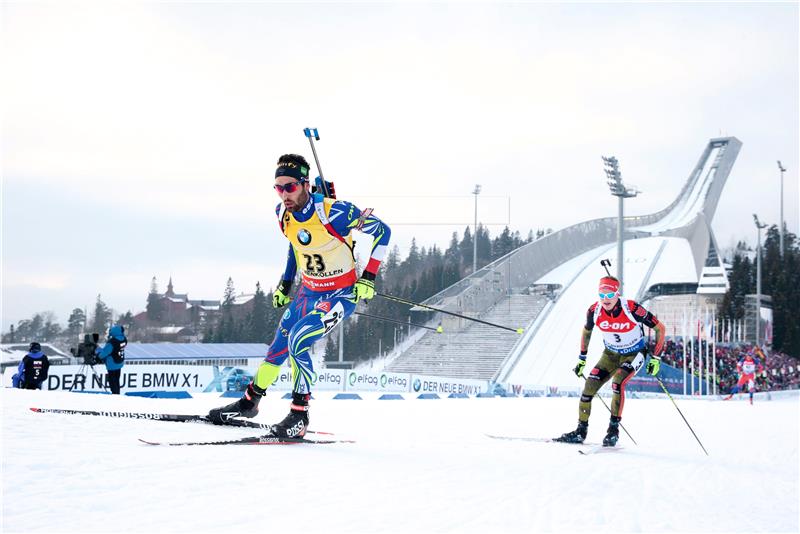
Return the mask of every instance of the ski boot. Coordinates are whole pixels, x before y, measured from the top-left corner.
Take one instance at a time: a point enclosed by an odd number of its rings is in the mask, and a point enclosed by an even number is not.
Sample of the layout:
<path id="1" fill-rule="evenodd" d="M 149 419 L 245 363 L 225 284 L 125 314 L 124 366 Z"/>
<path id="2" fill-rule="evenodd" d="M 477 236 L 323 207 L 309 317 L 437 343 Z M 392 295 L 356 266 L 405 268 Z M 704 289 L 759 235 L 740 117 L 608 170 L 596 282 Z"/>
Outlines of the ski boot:
<path id="1" fill-rule="evenodd" d="M 604 438 L 602 443 L 604 447 L 614 447 L 618 441 L 619 435 L 619 425 L 621 418 L 619 417 L 611 416 L 609 425 L 606 436 Z"/>
<path id="2" fill-rule="evenodd" d="M 258 404 L 266 391 L 259 388 L 253 383 L 250 383 L 242 397 L 236 401 L 223 407 L 210 410 L 208 416 L 209 420 L 214 424 L 220 425 L 225 424 L 230 420 L 237 417 L 254 418 L 258 412 Z"/>
<path id="3" fill-rule="evenodd" d="M 559 437 L 553 439 L 553 441 L 571 443 L 583 443 L 586 437 L 588 429 L 588 422 L 579 422 L 577 428 L 573 431 L 566 433 Z"/>
<path id="4" fill-rule="evenodd" d="M 272 434 L 279 437 L 298 438 L 303 438 L 306 432 L 309 423 L 308 402 L 311 394 L 299 394 L 293 391 L 292 398 L 292 402 L 289 414 L 279 423 L 272 426 Z"/>

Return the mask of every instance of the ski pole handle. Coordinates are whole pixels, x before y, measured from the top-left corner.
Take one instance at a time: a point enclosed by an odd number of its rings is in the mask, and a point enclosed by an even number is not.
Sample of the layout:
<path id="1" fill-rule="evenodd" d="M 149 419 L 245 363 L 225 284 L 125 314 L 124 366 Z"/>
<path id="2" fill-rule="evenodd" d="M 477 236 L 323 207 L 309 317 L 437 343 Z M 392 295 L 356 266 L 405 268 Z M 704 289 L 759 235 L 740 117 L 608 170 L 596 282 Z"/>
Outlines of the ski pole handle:
<path id="1" fill-rule="evenodd" d="M 610 277 L 611 275 L 608 268 L 611 264 L 610 260 L 608 259 L 602 259 L 600 262 L 601 264 L 605 269 L 608 276 Z"/>
<path id="2" fill-rule="evenodd" d="M 316 164 L 319 173 L 319 177 L 317 185 L 321 188 L 324 196 L 330 198 L 330 193 L 326 184 L 315 147 L 314 140 L 320 141 L 320 139 L 317 128 L 304 128 L 304 135 L 308 138 Z"/>

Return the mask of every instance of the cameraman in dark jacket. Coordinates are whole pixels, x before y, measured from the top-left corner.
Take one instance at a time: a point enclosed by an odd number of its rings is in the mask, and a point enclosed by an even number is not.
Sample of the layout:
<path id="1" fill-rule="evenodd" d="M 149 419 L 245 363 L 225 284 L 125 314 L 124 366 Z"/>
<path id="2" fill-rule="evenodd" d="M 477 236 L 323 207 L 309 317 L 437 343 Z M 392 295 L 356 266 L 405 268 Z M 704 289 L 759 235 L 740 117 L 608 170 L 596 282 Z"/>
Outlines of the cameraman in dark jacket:
<path id="1" fill-rule="evenodd" d="M 124 328 L 120 325 L 115 325 L 110 328 L 108 340 L 102 348 L 98 348 L 96 353 L 98 358 L 106 364 L 109 385 L 112 394 L 120 394 L 120 380 L 121 370 L 124 365 L 124 349 L 127 344 L 127 340 L 124 334 Z"/>
<path id="2" fill-rule="evenodd" d="M 40 343 L 36 342 L 32 342 L 29 347 L 29 351 L 20 362 L 18 368 L 18 372 L 15 376 L 18 387 L 25 389 L 40 389 L 42 384 L 48 378 L 49 361 L 46 355 L 42 352 Z"/>

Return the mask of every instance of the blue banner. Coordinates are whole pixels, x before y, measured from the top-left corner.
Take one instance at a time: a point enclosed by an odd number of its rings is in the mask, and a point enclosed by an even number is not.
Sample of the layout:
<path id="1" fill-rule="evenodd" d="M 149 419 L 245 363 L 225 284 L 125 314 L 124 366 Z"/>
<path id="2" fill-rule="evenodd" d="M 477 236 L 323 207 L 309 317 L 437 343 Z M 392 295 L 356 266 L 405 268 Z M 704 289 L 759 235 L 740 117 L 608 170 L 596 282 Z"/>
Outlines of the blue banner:
<path id="1" fill-rule="evenodd" d="M 684 394 L 684 389 L 683 370 L 673 367 L 662 362 L 659 373 L 659 377 L 664 385 L 671 394 Z M 628 381 L 625 387 L 626 391 L 637 392 L 650 392 L 663 393 L 663 391 L 655 378 L 647 374 L 644 365 L 637 375 Z M 704 379 L 701 383 L 699 377 L 691 377 L 694 382 L 694 392 L 697 394 L 707 394 L 709 384 Z M 686 390 L 687 394 L 692 393 L 692 384 L 689 382 Z"/>

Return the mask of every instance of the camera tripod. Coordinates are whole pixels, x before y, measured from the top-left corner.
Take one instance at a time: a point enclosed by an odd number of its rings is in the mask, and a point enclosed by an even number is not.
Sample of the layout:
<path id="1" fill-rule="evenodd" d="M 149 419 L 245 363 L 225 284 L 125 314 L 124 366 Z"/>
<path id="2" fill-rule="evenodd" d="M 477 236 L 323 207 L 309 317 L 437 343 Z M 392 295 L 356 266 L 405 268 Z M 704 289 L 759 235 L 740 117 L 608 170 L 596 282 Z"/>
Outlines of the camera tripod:
<path id="1" fill-rule="evenodd" d="M 78 372 L 76 373 L 76 377 L 79 375 L 84 375 L 85 379 L 84 384 L 84 391 L 86 388 L 86 382 L 89 378 L 87 371 L 87 367 L 91 369 L 93 375 L 97 377 L 105 393 L 108 393 L 108 391 L 103 380 L 101 376 L 95 369 L 93 364 L 88 364 L 84 362 L 79 368 Z M 69 390 L 71 393 L 77 384 L 77 380 L 75 380 Z"/>

